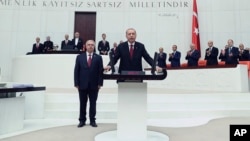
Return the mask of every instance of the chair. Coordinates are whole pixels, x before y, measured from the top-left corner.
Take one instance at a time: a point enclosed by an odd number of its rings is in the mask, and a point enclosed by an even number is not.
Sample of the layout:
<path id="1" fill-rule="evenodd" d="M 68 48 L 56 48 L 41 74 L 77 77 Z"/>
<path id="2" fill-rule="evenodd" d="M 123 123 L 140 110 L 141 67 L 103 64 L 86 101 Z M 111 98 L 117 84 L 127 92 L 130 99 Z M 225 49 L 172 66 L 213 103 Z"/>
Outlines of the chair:
<path id="1" fill-rule="evenodd" d="M 225 61 L 219 61 L 218 64 L 220 66 L 224 66 L 225 65 Z"/>
<path id="2" fill-rule="evenodd" d="M 198 62 L 198 66 L 206 66 L 206 64 L 207 60 L 199 60 Z"/>
<path id="3" fill-rule="evenodd" d="M 168 68 L 171 68 L 171 64 L 166 64 L 167 69 Z"/>
<path id="4" fill-rule="evenodd" d="M 181 67 L 187 67 L 187 63 L 181 63 Z"/>

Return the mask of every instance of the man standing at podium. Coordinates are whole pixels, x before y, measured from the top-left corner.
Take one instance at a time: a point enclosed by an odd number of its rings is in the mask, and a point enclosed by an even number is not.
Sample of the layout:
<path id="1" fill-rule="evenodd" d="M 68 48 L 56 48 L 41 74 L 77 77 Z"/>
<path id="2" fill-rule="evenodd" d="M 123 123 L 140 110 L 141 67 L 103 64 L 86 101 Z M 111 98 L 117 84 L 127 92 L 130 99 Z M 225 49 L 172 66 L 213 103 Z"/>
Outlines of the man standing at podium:
<path id="1" fill-rule="evenodd" d="M 79 119 L 80 123 L 78 125 L 79 128 L 84 126 L 86 121 L 86 107 L 88 99 L 90 104 L 89 108 L 89 112 L 90 124 L 93 127 L 97 127 L 95 115 L 96 115 L 96 103 L 100 87 L 103 85 L 103 76 L 102 78 L 103 70 L 103 61 L 101 56 L 94 53 L 95 43 L 93 40 L 88 40 L 86 43 L 86 52 L 83 53 L 77 56 L 75 65 L 74 74 L 74 84 L 76 88 L 77 88 L 79 93 L 80 107 L 80 114 Z"/>
<path id="2" fill-rule="evenodd" d="M 142 56 L 146 62 L 152 66 L 153 66 L 153 60 L 148 53 L 145 48 L 144 44 L 141 43 L 136 41 L 136 35 L 137 37 L 136 30 L 132 28 L 130 28 L 126 30 L 126 35 L 127 41 L 122 43 L 118 45 L 116 53 L 114 57 L 114 66 L 119 59 L 120 59 L 120 63 L 118 72 L 121 73 L 121 71 L 141 71 L 143 70 L 142 65 Z M 110 70 L 110 62 L 107 67 L 105 67 L 106 70 Z"/>

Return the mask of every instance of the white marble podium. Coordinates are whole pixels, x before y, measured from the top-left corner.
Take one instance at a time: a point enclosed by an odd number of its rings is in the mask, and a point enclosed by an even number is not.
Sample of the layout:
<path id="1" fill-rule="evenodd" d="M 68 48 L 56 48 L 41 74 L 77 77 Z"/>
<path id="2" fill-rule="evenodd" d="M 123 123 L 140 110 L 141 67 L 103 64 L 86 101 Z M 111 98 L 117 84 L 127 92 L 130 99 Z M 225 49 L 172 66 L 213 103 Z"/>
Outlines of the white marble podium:
<path id="1" fill-rule="evenodd" d="M 168 136 L 165 135 L 160 133 L 151 131 L 147 131 L 147 83 L 140 83 L 134 82 L 132 83 L 128 82 L 118 83 L 118 97 L 117 130 L 115 131 L 105 132 L 100 134 L 95 137 L 95 141 L 167 141 L 169 140 Z"/>

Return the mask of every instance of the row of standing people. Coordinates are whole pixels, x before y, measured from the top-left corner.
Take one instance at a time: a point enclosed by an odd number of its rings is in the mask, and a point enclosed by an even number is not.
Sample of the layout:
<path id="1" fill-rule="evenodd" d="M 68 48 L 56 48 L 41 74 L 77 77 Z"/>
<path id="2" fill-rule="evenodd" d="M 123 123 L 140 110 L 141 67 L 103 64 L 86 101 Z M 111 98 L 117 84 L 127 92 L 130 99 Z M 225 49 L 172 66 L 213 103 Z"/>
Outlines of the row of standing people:
<path id="1" fill-rule="evenodd" d="M 225 64 L 238 64 L 240 60 L 241 61 L 249 61 L 250 57 L 249 50 L 245 49 L 243 44 L 241 43 L 239 46 L 239 48 L 234 46 L 234 43 L 232 39 L 229 39 L 225 47 L 226 48 L 221 50 L 220 55 L 219 54 L 219 49 L 213 45 L 213 41 L 208 41 L 208 47 L 205 52 L 205 56 L 204 60 L 206 60 L 206 65 L 209 66 L 214 65 L 218 65 L 218 54 L 221 61 L 225 61 Z M 187 61 L 187 66 L 198 66 L 198 62 L 200 58 L 200 52 L 196 49 L 194 44 L 190 44 L 190 49 L 187 53 L 185 58 Z M 173 52 L 169 54 L 169 58 L 167 59 L 171 62 L 171 67 L 179 67 L 181 66 L 180 61 L 181 56 L 181 52 L 177 51 L 177 45 L 173 45 L 172 48 Z M 167 54 L 164 52 L 162 46 L 159 50 L 158 65 L 160 67 L 166 67 Z"/>
<path id="2" fill-rule="evenodd" d="M 69 39 L 69 35 L 67 33 L 64 37 L 65 39 L 61 41 L 61 50 L 68 49 L 70 49 L 78 51 L 85 51 L 86 49 L 85 44 L 84 46 L 83 40 L 80 36 L 80 34 L 79 32 L 75 32 L 74 37 L 72 40 Z M 54 45 L 53 41 L 50 40 L 50 36 L 47 36 L 46 39 L 47 40 L 43 43 L 40 42 L 40 38 L 38 36 L 36 39 L 36 43 L 33 44 L 32 50 L 32 54 L 35 54 L 44 53 L 48 51 L 52 51 L 54 49 Z M 100 54 L 101 55 L 108 55 L 109 50 L 110 52 L 110 47 L 109 43 L 106 39 L 106 35 L 104 32 L 102 35 L 102 40 L 98 42 L 98 46 L 97 47 Z"/>

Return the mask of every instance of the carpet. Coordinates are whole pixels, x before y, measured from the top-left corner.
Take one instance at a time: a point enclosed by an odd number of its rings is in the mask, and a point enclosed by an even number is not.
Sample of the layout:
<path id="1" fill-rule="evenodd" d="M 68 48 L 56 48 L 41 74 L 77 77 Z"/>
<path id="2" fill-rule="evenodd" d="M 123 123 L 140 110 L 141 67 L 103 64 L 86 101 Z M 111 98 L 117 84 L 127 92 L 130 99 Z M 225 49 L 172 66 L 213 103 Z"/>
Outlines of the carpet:
<path id="1" fill-rule="evenodd" d="M 211 120 L 207 124 L 199 126 L 191 127 L 180 127 L 176 128 L 166 127 L 162 127 L 148 126 L 148 130 L 160 132 L 170 137 L 170 141 L 229 141 L 229 128 L 230 124 L 250 124 L 250 117 L 234 117 L 230 118 L 223 118 Z M 98 134 L 107 131 L 116 130 L 116 124 L 109 124 L 99 123 L 97 128 L 94 128 L 88 125 L 87 125 L 82 128 L 77 128 L 76 125 L 64 126 L 45 129 L 40 130 L 27 133 L 20 135 L 7 138 L 0 140 L 3 141 L 94 141 L 94 137 Z"/>

